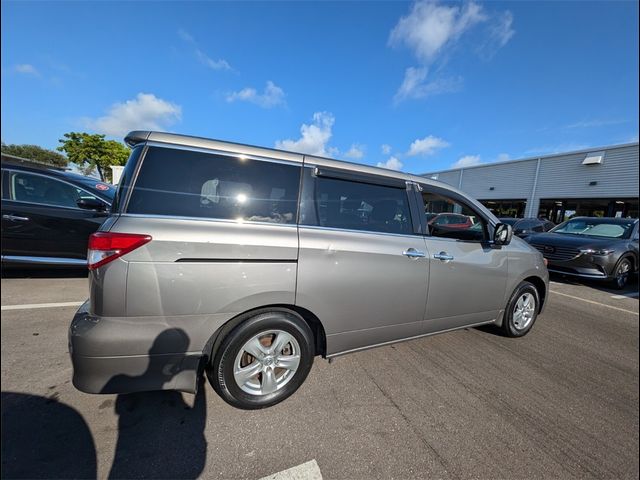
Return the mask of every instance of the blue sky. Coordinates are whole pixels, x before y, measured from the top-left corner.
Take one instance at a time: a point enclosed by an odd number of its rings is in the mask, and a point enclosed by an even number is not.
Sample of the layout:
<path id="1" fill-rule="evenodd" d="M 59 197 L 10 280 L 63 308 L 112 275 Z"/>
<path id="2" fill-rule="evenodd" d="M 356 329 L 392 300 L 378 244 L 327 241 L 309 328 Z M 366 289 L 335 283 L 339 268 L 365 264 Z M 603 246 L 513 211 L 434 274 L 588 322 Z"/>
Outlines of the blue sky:
<path id="1" fill-rule="evenodd" d="M 127 130 L 151 128 L 258 145 L 298 150 L 419 173 L 447 168 L 455 164 L 469 165 L 638 140 L 638 2 L 630 2 L 344 2 L 2 2 L 2 43 L 1 136 L 4 143 L 35 143 L 53 149 L 64 132 L 89 130 L 120 139 Z"/>

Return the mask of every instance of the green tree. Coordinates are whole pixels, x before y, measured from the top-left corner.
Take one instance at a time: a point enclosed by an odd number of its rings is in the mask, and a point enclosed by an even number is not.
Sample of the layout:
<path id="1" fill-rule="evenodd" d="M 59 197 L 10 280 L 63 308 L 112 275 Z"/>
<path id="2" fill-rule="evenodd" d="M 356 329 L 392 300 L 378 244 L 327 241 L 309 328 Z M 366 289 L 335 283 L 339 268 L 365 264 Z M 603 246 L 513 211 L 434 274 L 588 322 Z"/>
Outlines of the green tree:
<path id="1" fill-rule="evenodd" d="M 112 172 L 109 167 L 113 165 L 125 165 L 131 151 L 122 143 L 112 140 L 106 140 L 104 135 L 77 132 L 64 133 L 64 138 L 58 141 L 62 144 L 58 148 L 59 151 L 65 152 L 69 160 L 79 166 L 79 167 L 86 175 L 96 168 L 102 180 L 111 181 Z"/>
<path id="2" fill-rule="evenodd" d="M 55 151 L 49 150 L 36 145 L 22 144 L 23 145 L 12 144 L 6 145 L 3 141 L 1 144 L 1 153 L 39 162 L 59 167 L 65 167 L 68 163 L 68 159 L 63 155 Z"/>

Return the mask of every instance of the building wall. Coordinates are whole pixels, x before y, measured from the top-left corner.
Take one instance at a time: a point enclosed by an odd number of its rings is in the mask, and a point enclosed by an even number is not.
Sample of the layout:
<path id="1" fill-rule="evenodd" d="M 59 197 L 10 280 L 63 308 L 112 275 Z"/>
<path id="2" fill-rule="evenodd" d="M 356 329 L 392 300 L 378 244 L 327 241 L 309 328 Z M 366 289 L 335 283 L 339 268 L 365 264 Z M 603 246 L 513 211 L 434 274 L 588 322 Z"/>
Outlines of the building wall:
<path id="1" fill-rule="evenodd" d="M 436 174 L 438 180 L 458 188 L 480 200 L 527 199 L 527 216 L 537 216 L 540 199 L 597 198 L 637 198 L 639 194 L 639 145 L 634 144 L 601 148 L 589 151 L 572 152 L 565 154 L 501 163 L 423 174 L 432 179 Z M 604 157 L 601 164 L 593 165 L 581 165 L 588 154 L 597 151 L 604 151 Z M 536 171 L 539 163 L 539 168 L 536 182 Z M 595 180 L 597 185 L 588 185 Z"/>

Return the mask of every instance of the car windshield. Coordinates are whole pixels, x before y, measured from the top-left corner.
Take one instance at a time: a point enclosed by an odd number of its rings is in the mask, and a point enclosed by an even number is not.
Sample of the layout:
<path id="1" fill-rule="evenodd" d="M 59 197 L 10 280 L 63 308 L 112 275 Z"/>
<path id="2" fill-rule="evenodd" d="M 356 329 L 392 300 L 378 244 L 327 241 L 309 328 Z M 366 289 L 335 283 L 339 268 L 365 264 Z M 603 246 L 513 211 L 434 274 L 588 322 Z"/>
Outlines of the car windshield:
<path id="1" fill-rule="evenodd" d="M 582 219 L 573 219 L 563 223 L 551 230 L 554 233 L 590 236 L 610 238 L 618 238 L 625 239 L 630 237 L 634 224 L 633 219 L 627 222 L 613 221 L 605 218 L 599 219 L 580 218 Z"/>

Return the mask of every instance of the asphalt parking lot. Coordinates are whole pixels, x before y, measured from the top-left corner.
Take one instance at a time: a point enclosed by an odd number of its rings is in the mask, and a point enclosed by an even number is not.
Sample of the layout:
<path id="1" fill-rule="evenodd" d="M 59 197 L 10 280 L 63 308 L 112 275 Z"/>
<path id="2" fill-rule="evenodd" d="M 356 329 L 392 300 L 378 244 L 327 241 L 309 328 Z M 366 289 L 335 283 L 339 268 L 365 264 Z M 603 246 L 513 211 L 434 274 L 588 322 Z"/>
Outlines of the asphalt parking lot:
<path id="1" fill-rule="evenodd" d="M 196 478 L 261 478 L 315 459 L 323 478 L 638 478 L 638 307 L 637 282 L 623 292 L 610 291 L 596 284 L 583 285 L 555 277 L 548 306 L 529 335 L 521 339 L 502 338 L 489 328 L 463 330 L 342 357 L 331 364 L 318 358 L 307 381 L 293 397 L 270 409 L 249 412 L 233 409 L 216 396 L 208 384 L 197 396 L 168 392 L 121 395 L 86 395 L 75 390 L 70 382 L 72 372 L 67 351 L 67 328 L 77 305 L 87 297 L 87 279 L 82 277 L 2 278 L 1 358 L 2 362 L 2 478 Z"/>

